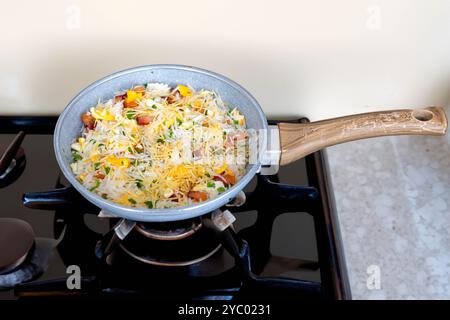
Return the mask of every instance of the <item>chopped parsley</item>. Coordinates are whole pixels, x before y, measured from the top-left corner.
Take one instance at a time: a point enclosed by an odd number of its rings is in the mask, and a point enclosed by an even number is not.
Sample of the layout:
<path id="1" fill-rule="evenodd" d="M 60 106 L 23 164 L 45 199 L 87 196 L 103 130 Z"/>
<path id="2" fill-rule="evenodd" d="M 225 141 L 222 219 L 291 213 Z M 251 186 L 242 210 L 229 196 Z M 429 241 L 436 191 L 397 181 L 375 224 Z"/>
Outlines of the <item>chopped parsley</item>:
<path id="1" fill-rule="evenodd" d="M 128 198 L 128 201 L 132 204 L 136 204 L 137 203 L 136 200 L 135 200 L 132 198 Z"/>
<path id="2" fill-rule="evenodd" d="M 152 201 L 146 201 L 144 202 L 146 206 L 150 209 L 152 209 L 154 206 Z"/>
<path id="3" fill-rule="evenodd" d="M 226 189 L 224 187 L 220 187 L 216 189 L 218 190 L 217 191 L 220 193 L 224 192 Z"/>
<path id="4" fill-rule="evenodd" d="M 106 167 L 105 169 L 105 173 L 108 174 L 109 174 L 110 170 L 110 167 Z"/>
<path id="5" fill-rule="evenodd" d="M 213 182 L 208 182 L 207 185 L 208 188 L 215 188 L 215 183 Z"/>
<path id="6" fill-rule="evenodd" d="M 73 160 L 75 161 L 79 161 L 83 159 L 83 158 L 77 151 L 73 150 L 72 152 Z"/>
<path id="7" fill-rule="evenodd" d="M 91 192 L 98 188 L 100 184 L 100 182 L 101 181 L 97 180 L 96 179 L 95 184 L 90 190 Z"/>
<path id="8" fill-rule="evenodd" d="M 134 118 L 136 114 L 135 111 L 132 111 L 130 110 L 126 112 L 126 117 L 131 120 L 132 119 Z"/>

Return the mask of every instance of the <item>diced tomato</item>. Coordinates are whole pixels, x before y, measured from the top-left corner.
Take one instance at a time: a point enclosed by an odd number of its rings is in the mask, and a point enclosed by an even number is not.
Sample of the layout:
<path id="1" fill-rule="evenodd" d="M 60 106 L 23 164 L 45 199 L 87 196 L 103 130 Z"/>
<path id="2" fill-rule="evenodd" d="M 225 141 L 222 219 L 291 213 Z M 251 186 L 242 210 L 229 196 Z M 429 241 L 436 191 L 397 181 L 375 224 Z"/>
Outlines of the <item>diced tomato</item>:
<path id="1" fill-rule="evenodd" d="M 83 113 L 81 117 L 82 122 L 84 125 L 86 127 L 91 130 L 95 128 L 95 118 L 87 113 Z"/>
<path id="2" fill-rule="evenodd" d="M 188 193 L 188 197 L 195 201 L 204 201 L 208 199 L 206 192 L 200 191 L 189 191 Z"/>

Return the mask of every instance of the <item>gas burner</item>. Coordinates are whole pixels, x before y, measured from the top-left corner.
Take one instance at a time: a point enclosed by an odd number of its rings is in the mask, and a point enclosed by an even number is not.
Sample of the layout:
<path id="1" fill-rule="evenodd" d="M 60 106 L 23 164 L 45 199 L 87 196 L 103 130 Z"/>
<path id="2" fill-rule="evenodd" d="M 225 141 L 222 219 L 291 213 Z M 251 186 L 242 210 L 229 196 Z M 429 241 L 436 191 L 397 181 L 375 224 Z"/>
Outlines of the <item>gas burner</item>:
<path id="1" fill-rule="evenodd" d="M 119 245 L 120 249 L 133 258 L 141 262 L 152 265 L 165 266 L 189 266 L 200 262 L 210 257 L 222 247 L 216 231 L 206 227 L 202 220 L 208 218 L 196 218 L 168 223 L 138 223 L 122 241 Z"/>
<path id="2" fill-rule="evenodd" d="M 199 263 L 209 258 L 221 248 L 221 244 L 219 243 L 212 242 L 213 245 L 210 244 L 206 246 L 191 247 L 188 243 L 176 246 L 166 246 L 159 244 L 152 244 L 151 246 L 144 248 L 140 246 L 131 245 L 129 250 L 125 244 L 121 244 L 120 247 L 124 252 L 133 258 L 141 262 L 152 265 L 177 267 L 178 266 L 187 266 Z M 129 246 L 131 241 L 127 241 Z M 195 241 L 190 243 L 195 245 Z"/>
<path id="3" fill-rule="evenodd" d="M 32 227 L 25 221 L 13 218 L 0 218 L 0 275 L 8 273 L 22 265 L 34 247 L 34 233 Z"/>
<path id="4" fill-rule="evenodd" d="M 135 226 L 135 230 L 145 237 L 150 238 L 157 240 L 179 240 L 188 237 L 192 235 L 199 230 L 202 226 L 202 222 L 200 218 L 194 218 L 196 219 L 191 219 L 179 221 L 175 221 L 170 223 L 139 223 Z"/>
<path id="5" fill-rule="evenodd" d="M 20 131 L 13 140 L 3 151 L 0 157 L 0 188 L 6 187 L 18 179 L 23 172 L 25 167 L 26 160 L 24 150 L 20 146 L 25 136 L 25 132 Z"/>

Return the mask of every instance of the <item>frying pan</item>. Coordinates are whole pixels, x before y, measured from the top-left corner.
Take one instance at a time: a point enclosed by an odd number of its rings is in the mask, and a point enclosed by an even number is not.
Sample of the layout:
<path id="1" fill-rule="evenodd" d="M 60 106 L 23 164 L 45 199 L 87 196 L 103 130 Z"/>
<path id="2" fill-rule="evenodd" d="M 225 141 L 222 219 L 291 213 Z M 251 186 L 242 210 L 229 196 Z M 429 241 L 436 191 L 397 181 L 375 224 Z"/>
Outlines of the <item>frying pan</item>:
<path id="1" fill-rule="evenodd" d="M 231 201 L 250 181 L 256 173 L 260 171 L 264 161 L 271 158 L 271 163 L 285 165 L 325 147 L 353 140 L 380 136 L 413 134 L 422 135 L 442 135 L 446 133 L 447 121 L 445 113 L 441 107 L 431 107 L 422 109 L 385 111 L 354 115 L 304 124 L 281 123 L 273 130 L 269 131 L 266 117 L 256 99 L 240 85 L 225 77 L 213 72 L 193 67 L 177 65 L 149 65 L 117 72 L 93 83 L 78 94 L 68 105 L 61 114 L 57 122 L 54 135 L 54 147 L 57 161 L 64 175 L 77 191 L 88 200 L 105 211 L 128 220 L 146 222 L 162 222 L 182 220 L 209 213 Z M 151 82 L 165 83 L 173 87 L 179 84 L 186 84 L 197 90 L 205 88 L 217 92 L 223 100 L 236 107 L 245 116 L 247 128 L 259 130 L 258 143 L 258 150 L 261 156 L 247 167 L 245 175 L 232 187 L 215 198 L 193 205 L 175 208 L 159 209 L 136 208 L 121 205 L 105 199 L 87 190 L 75 177 L 69 167 L 72 160 L 71 145 L 79 135 L 82 128 L 81 115 L 100 100 L 108 99 L 118 92 L 136 85 Z"/>

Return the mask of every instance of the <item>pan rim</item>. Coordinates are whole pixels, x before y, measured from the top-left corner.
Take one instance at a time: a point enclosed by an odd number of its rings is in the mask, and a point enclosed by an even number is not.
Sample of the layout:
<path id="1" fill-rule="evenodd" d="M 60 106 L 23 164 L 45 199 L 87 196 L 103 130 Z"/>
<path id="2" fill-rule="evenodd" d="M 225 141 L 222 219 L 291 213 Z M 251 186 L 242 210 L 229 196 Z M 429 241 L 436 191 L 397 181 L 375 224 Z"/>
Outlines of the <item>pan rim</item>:
<path id="1" fill-rule="evenodd" d="M 159 209 L 137 208 L 125 206 L 102 198 L 98 195 L 91 192 L 76 180 L 69 168 L 65 163 L 62 157 L 60 139 L 62 129 L 62 125 L 71 107 L 83 96 L 103 83 L 122 76 L 136 72 L 147 71 L 153 69 L 172 69 L 192 71 L 215 78 L 223 82 L 244 94 L 256 109 L 266 133 L 268 128 L 267 119 L 262 109 L 257 101 L 245 88 L 234 81 L 220 74 L 207 70 L 190 66 L 174 64 L 153 64 L 130 68 L 115 72 L 92 83 L 80 91 L 68 104 L 61 113 L 59 117 L 55 128 L 53 141 L 55 154 L 59 167 L 70 184 L 88 200 L 101 209 L 123 218 L 135 221 L 148 222 L 165 222 L 182 220 L 196 217 L 211 212 L 227 203 L 237 195 L 250 181 L 256 173 L 260 170 L 261 164 L 258 158 L 255 164 L 250 164 L 245 175 L 232 187 L 217 197 L 200 203 L 187 206 L 172 208 Z M 259 152 L 264 152 L 266 147 L 267 139 L 266 134 L 263 134 L 259 140 L 260 145 Z"/>

